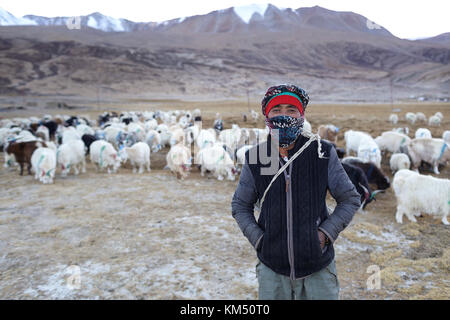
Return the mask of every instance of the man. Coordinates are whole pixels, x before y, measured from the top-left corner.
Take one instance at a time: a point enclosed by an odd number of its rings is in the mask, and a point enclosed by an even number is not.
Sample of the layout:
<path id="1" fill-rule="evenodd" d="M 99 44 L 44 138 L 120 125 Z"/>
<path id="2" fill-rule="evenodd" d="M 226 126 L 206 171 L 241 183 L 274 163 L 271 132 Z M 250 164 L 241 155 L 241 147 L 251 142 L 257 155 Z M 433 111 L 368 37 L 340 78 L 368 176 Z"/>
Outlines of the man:
<path id="1" fill-rule="evenodd" d="M 239 182 L 232 201 L 232 214 L 244 234 L 256 250 L 259 261 L 256 268 L 259 286 L 259 299 L 338 299 L 339 291 L 339 284 L 335 265 L 333 244 L 339 234 L 350 222 L 354 214 L 360 205 L 359 195 L 342 166 L 332 145 L 309 132 L 302 130 L 305 110 L 309 101 L 309 97 L 304 90 L 293 85 L 282 85 L 269 88 L 262 101 L 262 109 L 266 123 L 270 130 L 267 141 L 261 143 L 247 151 Z M 326 203 L 327 189 L 337 203 L 334 212 L 330 215 Z M 254 206 L 259 202 L 260 214 L 257 222 L 254 215 Z M 273 165 L 276 160 L 276 170 L 268 174 L 264 170 Z M 267 155 L 272 160 L 268 164 Z"/>

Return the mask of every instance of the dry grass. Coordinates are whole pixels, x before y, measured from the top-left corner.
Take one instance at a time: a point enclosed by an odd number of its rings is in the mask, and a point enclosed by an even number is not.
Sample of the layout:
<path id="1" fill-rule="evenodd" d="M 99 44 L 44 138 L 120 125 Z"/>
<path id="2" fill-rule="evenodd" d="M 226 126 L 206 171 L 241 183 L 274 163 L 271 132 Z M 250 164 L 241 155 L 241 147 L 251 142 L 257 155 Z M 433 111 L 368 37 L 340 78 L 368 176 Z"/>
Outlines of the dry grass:
<path id="1" fill-rule="evenodd" d="M 58 173 L 54 185 L 41 185 L 30 176 L 18 177 L 18 172 L 4 169 L 0 170 L 0 299 L 66 298 L 71 299 L 255 299 L 257 294 L 257 281 L 255 277 L 256 255 L 231 216 L 230 205 L 237 182 L 223 181 L 202 177 L 195 169 L 186 181 L 177 181 L 173 175 L 164 170 L 166 150 L 152 155 L 152 172 L 141 175 L 133 175 L 130 168 L 121 169 L 117 175 L 98 174 L 90 163 L 86 174 L 61 178 Z M 448 229 L 437 219 L 428 216 L 418 217 L 418 223 L 411 223 L 406 219 L 401 226 L 394 219 L 396 203 L 392 189 L 388 191 L 367 207 L 366 214 L 356 213 L 352 222 L 336 241 L 336 257 L 342 299 L 449 299 L 450 241 Z M 350 128 L 368 131 L 374 136 L 393 127 L 386 121 L 392 109 L 385 105 L 311 105 L 307 110 L 307 116 L 314 129 L 324 123 L 333 123 L 342 129 L 337 143 L 343 147 L 343 132 Z M 211 126 L 216 112 L 220 112 L 228 129 L 234 121 L 242 126 L 255 126 L 243 122 L 241 116 L 247 109 L 246 102 L 217 101 L 213 102 L 151 101 L 136 101 L 126 104 L 104 105 L 99 109 L 80 112 L 96 118 L 101 110 L 202 109 L 205 126 Z M 432 128 L 433 135 L 440 136 L 444 130 L 449 128 L 450 105 L 400 105 L 403 115 L 407 111 L 421 111 L 428 115 L 440 110 L 444 115 L 444 123 L 440 128 Z M 366 269 L 372 265 L 378 265 L 381 271 L 381 289 L 368 290 L 366 282 L 370 275 Z M 72 265 L 80 266 L 81 284 L 80 290 L 67 288 L 68 267 Z M 450 178 L 450 168 L 443 168 L 440 178 Z M 393 181 L 385 158 L 382 168 Z M 58 113 L 60 110 L 43 110 L 43 113 Z M 252 102 L 253 109 L 259 111 L 258 104 Z M 264 124 L 261 118 L 257 126 L 262 128 Z M 412 134 L 419 125 L 410 127 Z M 397 126 L 406 126 L 402 120 Z"/>

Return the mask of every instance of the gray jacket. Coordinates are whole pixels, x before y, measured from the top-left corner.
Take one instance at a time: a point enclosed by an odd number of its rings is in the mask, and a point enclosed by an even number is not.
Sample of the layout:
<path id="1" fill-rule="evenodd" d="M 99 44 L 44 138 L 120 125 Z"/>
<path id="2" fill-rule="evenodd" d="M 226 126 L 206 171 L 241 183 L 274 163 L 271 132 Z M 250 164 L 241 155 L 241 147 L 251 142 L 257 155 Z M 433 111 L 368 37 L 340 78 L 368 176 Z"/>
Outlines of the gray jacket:
<path id="1" fill-rule="evenodd" d="M 332 214 L 324 221 L 320 225 L 318 229 L 325 233 L 332 243 L 336 240 L 340 232 L 346 228 L 349 224 L 360 205 L 360 196 L 342 166 L 339 160 L 335 149 L 331 147 L 330 158 L 328 164 L 328 189 L 332 197 L 336 200 L 337 204 Z M 254 178 L 247 163 L 243 165 L 237 188 L 232 200 L 232 215 L 237 222 L 241 230 L 256 250 L 264 232 L 257 223 L 254 214 L 254 207 L 258 199 Z"/>

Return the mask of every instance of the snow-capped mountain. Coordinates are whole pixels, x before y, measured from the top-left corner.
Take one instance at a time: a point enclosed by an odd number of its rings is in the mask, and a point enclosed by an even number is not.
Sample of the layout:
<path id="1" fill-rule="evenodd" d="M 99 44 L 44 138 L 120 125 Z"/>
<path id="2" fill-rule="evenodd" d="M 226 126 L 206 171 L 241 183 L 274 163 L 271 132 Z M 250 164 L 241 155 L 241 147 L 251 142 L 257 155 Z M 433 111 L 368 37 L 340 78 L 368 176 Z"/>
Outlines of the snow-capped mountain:
<path id="1" fill-rule="evenodd" d="M 96 12 L 86 16 L 76 17 L 55 17 L 51 18 L 39 16 L 31 15 L 27 15 L 23 17 L 30 20 L 35 22 L 39 25 L 49 26 L 52 25 L 66 25 L 69 20 L 72 23 L 79 23 L 73 18 L 79 18 L 80 27 L 89 27 L 103 31 L 108 32 L 126 32 L 133 31 L 133 27 L 135 23 L 125 19 L 117 19 L 112 17 L 106 16 L 98 12 Z"/>
<path id="2" fill-rule="evenodd" d="M 84 16 L 78 17 L 78 21 L 74 21 L 72 17 L 55 17 L 51 18 L 33 15 L 27 15 L 22 18 L 17 18 L 8 12 L 0 9 L 0 25 L 21 25 L 26 24 L 43 26 L 60 25 L 66 25 L 69 20 L 78 23 L 80 28 L 88 27 L 108 32 L 128 32 L 140 30 L 172 31 L 176 32 L 191 33 L 199 32 L 216 33 L 243 31 L 277 31 L 307 26 L 317 28 L 344 31 L 352 31 L 376 34 L 391 35 L 388 31 L 360 15 L 352 12 L 338 12 L 319 7 L 293 9 L 289 8 L 280 8 L 268 3 L 232 7 L 225 9 L 213 11 L 207 14 L 178 18 L 160 22 L 135 22 L 125 19 L 119 19 L 107 16 L 97 12 Z"/>
<path id="3" fill-rule="evenodd" d="M 36 25 L 38 24 L 34 21 L 24 18 L 18 18 L 13 15 L 7 11 L 1 8 L 0 9 L 0 24 L 1 26 L 20 25 Z"/>
<path id="4" fill-rule="evenodd" d="M 264 14 L 268 8 L 269 4 L 252 4 L 250 5 L 249 5 L 233 7 L 234 12 L 246 23 L 248 24 L 251 18 L 255 16 L 255 19 L 262 18 L 263 18 Z"/>

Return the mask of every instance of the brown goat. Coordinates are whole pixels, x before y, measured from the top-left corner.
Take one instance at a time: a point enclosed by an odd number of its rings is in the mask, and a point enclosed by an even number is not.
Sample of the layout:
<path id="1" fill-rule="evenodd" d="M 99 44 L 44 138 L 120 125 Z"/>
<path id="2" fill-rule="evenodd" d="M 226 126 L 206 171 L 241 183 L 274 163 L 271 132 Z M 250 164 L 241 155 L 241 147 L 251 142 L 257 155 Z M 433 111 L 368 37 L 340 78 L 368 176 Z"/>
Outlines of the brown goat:
<path id="1" fill-rule="evenodd" d="M 318 129 L 318 133 L 321 138 L 322 139 L 327 140 L 335 144 L 337 144 L 337 140 L 338 132 L 335 126 L 331 125 L 321 125 Z"/>
<path id="2" fill-rule="evenodd" d="M 37 148 L 42 147 L 48 147 L 44 142 L 36 141 L 31 141 L 27 142 L 11 142 L 6 149 L 7 154 L 14 154 L 16 160 L 20 166 L 20 175 L 23 175 L 23 168 L 26 163 L 27 165 L 27 169 L 29 174 L 31 175 L 31 158 L 33 153 Z"/>

